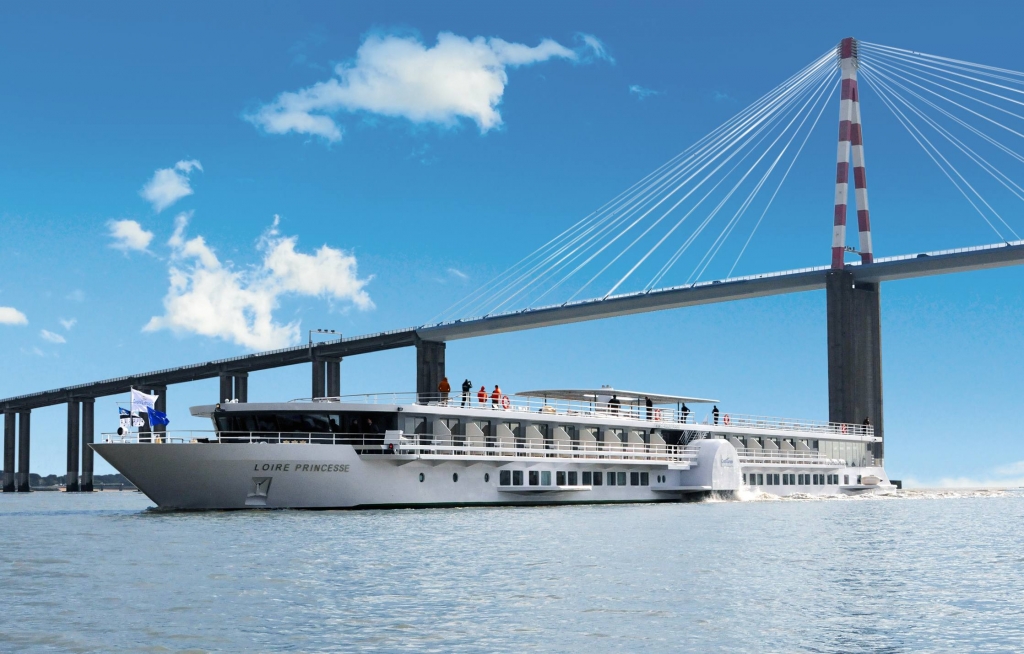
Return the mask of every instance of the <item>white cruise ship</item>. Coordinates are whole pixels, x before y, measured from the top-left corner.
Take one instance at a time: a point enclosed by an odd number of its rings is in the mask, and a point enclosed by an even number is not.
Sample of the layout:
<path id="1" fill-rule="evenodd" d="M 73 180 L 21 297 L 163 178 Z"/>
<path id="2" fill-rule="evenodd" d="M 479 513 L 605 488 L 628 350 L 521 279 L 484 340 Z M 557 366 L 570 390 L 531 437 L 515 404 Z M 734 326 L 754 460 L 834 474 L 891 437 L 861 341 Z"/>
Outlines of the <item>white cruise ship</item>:
<path id="1" fill-rule="evenodd" d="M 280 403 L 230 403 L 192 407 L 192 414 L 212 419 L 211 432 L 111 433 L 92 447 L 162 509 L 316 508 L 376 508 L 682 501 L 714 493 L 729 496 L 750 492 L 823 495 L 893 492 L 880 461 L 873 460 L 870 444 L 878 441 L 871 426 L 749 416 L 706 410 L 713 400 L 602 388 L 596 389 L 535 391 L 491 398 L 477 395 L 423 398 L 410 393 L 318 398 Z M 699 418 L 688 405 L 701 405 L 705 414 Z"/>

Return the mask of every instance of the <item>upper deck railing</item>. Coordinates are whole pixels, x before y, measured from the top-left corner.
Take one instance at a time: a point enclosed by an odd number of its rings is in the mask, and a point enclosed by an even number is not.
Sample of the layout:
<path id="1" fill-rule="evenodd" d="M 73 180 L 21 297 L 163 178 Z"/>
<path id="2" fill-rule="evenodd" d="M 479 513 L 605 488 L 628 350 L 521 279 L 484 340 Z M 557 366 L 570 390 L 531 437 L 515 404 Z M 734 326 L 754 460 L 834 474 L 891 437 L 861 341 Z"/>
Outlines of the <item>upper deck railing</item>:
<path id="1" fill-rule="evenodd" d="M 386 392 L 317 398 L 302 398 L 291 401 L 331 404 L 380 404 L 404 406 L 420 405 L 425 406 L 485 410 L 500 412 L 537 414 L 566 417 L 575 422 L 592 418 L 600 420 L 617 419 L 651 422 L 664 428 L 689 430 L 698 427 L 721 433 L 751 429 L 792 432 L 809 437 L 874 437 L 874 426 L 721 412 L 716 417 L 708 411 L 701 419 L 691 410 L 678 407 L 649 407 L 632 404 L 615 405 L 608 402 L 588 402 L 502 395 L 495 399 L 488 393 L 481 402 L 477 392 L 471 392 L 467 397 L 460 394 L 422 394 L 399 392 Z"/>

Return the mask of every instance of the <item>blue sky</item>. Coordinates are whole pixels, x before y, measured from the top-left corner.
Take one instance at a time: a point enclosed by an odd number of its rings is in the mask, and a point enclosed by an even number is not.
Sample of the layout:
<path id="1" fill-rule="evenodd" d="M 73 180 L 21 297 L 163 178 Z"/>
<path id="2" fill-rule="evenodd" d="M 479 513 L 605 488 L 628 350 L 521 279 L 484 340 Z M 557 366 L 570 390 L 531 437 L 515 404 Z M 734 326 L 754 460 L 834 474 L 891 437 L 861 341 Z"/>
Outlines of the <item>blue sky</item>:
<path id="1" fill-rule="evenodd" d="M 113 2 L 89 7 L 38 4 L 6 7 L 0 39 L 0 306 L 14 311 L 0 327 L 0 397 L 215 358 L 306 339 L 306 329 L 322 327 L 355 334 L 423 324 L 672 157 L 847 36 L 1022 71 L 1015 6 L 863 2 L 843 16 L 822 3 L 518 3 L 504 7 L 477 4 L 177 3 L 172 7 Z M 716 397 L 732 412 L 827 418 L 824 293 L 810 293 L 648 315 L 451 343 L 447 352 L 449 376 L 513 389 L 601 384 Z M 1023 483 L 1024 455 L 1019 418 L 1023 270 L 1008 269 L 887 284 L 883 289 L 883 346 L 889 475 L 928 483 Z M 879 256 L 988 243 L 998 240 L 874 96 L 862 91 L 875 250 Z M 838 99 L 834 100 L 735 272 L 739 275 L 829 263 Z M 343 393 L 414 388 L 414 352 L 402 350 L 344 361 Z M 64 407 L 33 412 L 33 472 L 64 472 Z M 309 395 L 309 370 L 302 366 L 252 375 L 250 399 L 269 400 Z M 186 408 L 216 399 L 215 380 L 170 388 L 171 428 L 206 428 Z M 115 400 L 97 404 L 97 430 L 116 428 Z M 382 88 L 373 71 L 420 61 Z M 1024 233 L 1020 206 L 1008 203 L 1001 216 Z"/>

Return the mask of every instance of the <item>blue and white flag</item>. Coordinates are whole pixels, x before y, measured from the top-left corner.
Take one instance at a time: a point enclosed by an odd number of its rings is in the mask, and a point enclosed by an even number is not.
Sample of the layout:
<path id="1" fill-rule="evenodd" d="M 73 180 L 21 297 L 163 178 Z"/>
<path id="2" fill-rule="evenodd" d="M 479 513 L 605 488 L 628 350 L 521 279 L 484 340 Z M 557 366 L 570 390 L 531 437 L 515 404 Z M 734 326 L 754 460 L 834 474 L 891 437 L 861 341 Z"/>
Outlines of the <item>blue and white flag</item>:
<path id="1" fill-rule="evenodd" d="M 130 411 L 122 407 L 119 407 L 119 423 L 121 427 L 127 430 L 133 427 L 140 427 L 144 426 L 144 420 L 141 418 L 132 416 Z"/>
<path id="2" fill-rule="evenodd" d="M 165 413 L 158 411 L 153 408 L 147 408 L 150 426 L 165 425 L 169 425 L 169 419 Z"/>

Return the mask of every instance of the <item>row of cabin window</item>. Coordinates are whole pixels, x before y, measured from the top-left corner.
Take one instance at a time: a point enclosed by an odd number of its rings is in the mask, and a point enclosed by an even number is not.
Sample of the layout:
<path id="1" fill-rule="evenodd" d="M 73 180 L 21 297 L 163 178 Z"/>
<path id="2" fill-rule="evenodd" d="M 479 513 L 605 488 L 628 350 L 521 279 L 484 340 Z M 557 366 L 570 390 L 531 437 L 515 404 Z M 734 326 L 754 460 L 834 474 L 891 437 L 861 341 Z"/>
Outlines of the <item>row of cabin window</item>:
<path id="1" fill-rule="evenodd" d="M 750 473 L 743 475 L 743 483 L 748 484 L 752 486 L 771 485 L 812 485 L 816 486 L 831 485 L 839 485 L 839 474 L 802 474 L 784 473 L 780 474 L 772 473 Z M 849 484 L 849 475 L 845 475 L 845 484 Z"/>
<path id="2" fill-rule="evenodd" d="M 627 478 L 627 472 L 577 471 L 556 471 L 555 486 L 599 486 L 603 485 L 614 486 L 626 486 L 628 481 L 628 485 L 637 486 L 650 486 L 649 472 L 629 472 Z M 499 475 L 499 486 L 524 486 L 524 470 L 500 470 Z M 529 486 L 551 486 L 551 471 L 528 470 L 526 478 Z"/>
<path id="3" fill-rule="evenodd" d="M 599 442 L 603 441 L 605 432 L 613 433 L 623 442 L 631 430 L 637 432 L 645 443 L 650 443 L 651 431 L 642 429 L 603 428 L 595 426 L 587 426 L 541 423 L 527 423 L 474 419 L 448 418 L 430 418 L 415 416 L 406 416 L 404 428 L 405 433 L 428 436 L 434 433 L 433 421 L 436 420 L 444 424 L 453 436 L 465 436 L 466 423 L 474 423 L 481 431 L 484 437 L 496 437 L 498 425 L 504 425 L 516 439 L 526 439 L 526 428 L 532 426 L 536 428 L 545 440 L 550 440 L 555 427 L 563 429 L 572 441 L 577 442 L 581 431 L 587 431 Z M 661 429 L 654 431 L 669 445 L 680 444 L 684 431 Z"/>
<path id="4" fill-rule="evenodd" d="M 300 413 L 259 413 L 241 414 L 233 412 L 223 412 L 214 415 L 219 432 L 305 433 L 382 434 L 386 431 L 397 429 L 397 414 L 381 412 Z"/>

